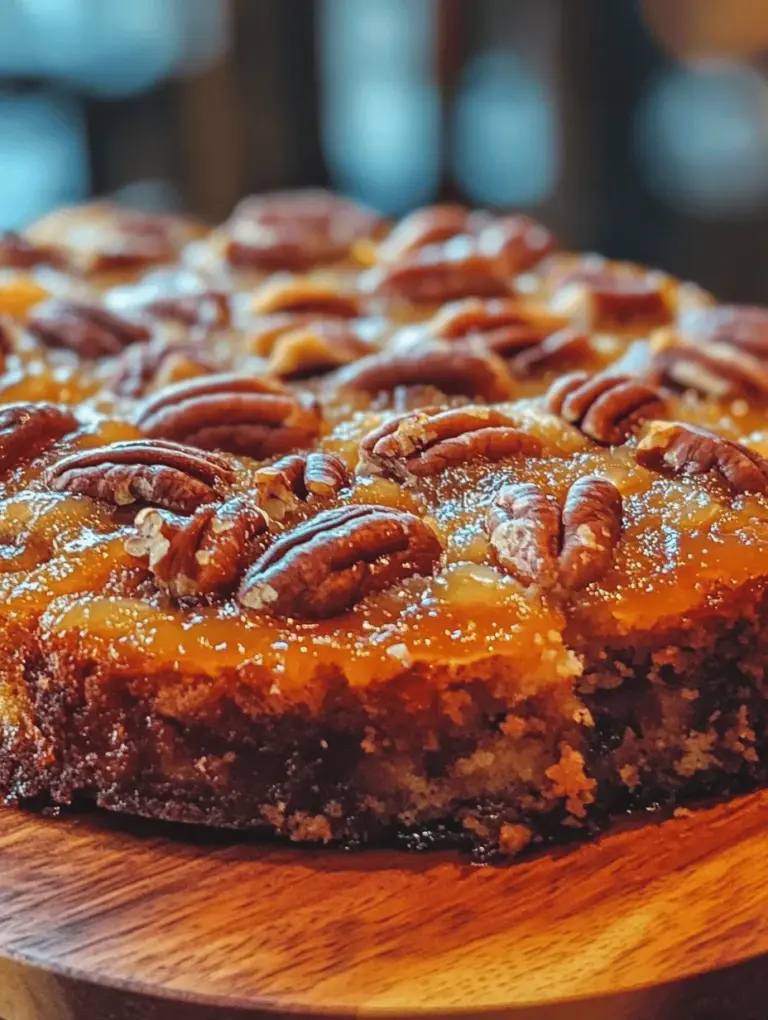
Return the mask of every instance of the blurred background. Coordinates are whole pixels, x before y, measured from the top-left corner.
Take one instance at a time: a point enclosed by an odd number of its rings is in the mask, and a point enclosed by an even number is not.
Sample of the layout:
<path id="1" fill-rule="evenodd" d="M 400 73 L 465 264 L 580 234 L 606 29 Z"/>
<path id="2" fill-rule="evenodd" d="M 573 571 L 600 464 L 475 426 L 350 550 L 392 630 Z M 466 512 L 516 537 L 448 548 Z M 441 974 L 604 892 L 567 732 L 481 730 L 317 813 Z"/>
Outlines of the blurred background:
<path id="1" fill-rule="evenodd" d="M 19 228 L 57 204 L 108 194 L 146 209 L 187 209 L 214 223 L 245 193 L 280 187 L 326 184 L 394 215 L 441 198 L 531 210 L 559 233 L 566 245 L 657 265 L 700 282 L 723 299 L 767 301 L 768 240 L 768 2 L 762 0 L 129 0 L 0 0 L 0 228 Z"/>

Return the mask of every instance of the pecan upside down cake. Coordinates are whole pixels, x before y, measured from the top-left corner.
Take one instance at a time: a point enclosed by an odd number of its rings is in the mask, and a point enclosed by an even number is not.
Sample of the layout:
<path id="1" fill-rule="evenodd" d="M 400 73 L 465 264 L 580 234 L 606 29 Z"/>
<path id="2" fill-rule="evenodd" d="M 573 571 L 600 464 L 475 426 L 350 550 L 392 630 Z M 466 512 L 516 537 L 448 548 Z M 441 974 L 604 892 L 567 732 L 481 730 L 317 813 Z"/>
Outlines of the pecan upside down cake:
<path id="1" fill-rule="evenodd" d="M 421 210 L 394 224 L 326 192 L 300 192 L 247 199 L 213 232 L 181 217 L 147 216 L 99 203 L 61 211 L 0 242 L 0 792 L 8 803 L 41 797 L 61 805 L 83 797 L 110 809 L 164 819 L 254 829 L 300 841 L 413 846 L 455 845 L 509 856 L 537 843 L 593 832 L 613 815 L 742 788 L 766 780 L 768 611 L 768 309 L 717 305 L 704 291 L 654 270 L 561 251 L 547 229 L 530 219 L 441 206 Z"/>

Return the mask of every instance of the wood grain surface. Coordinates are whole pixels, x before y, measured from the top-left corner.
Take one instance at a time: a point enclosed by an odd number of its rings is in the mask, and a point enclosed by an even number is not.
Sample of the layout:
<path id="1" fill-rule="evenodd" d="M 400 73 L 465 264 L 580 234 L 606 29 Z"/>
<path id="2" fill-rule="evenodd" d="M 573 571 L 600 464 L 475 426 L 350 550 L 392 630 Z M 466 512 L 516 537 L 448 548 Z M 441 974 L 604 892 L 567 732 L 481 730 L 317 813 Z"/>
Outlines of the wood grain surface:
<path id="1" fill-rule="evenodd" d="M 13 1020 L 216 1020 L 273 1014 L 314 1015 L 385 1014 L 410 1017 L 437 1011 L 462 1016 L 546 1020 L 728 1020 L 766 1020 L 768 1006 L 768 906 L 768 793 L 763 792 L 681 818 L 615 832 L 596 843 L 546 854 L 510 867 L 475 867 L 453 855 L 358 854 L 264 847 L 229 836 L 171 829 L 94 814 L 53 819 L 13 810 L 0 810 L 0 1016 Z"/>

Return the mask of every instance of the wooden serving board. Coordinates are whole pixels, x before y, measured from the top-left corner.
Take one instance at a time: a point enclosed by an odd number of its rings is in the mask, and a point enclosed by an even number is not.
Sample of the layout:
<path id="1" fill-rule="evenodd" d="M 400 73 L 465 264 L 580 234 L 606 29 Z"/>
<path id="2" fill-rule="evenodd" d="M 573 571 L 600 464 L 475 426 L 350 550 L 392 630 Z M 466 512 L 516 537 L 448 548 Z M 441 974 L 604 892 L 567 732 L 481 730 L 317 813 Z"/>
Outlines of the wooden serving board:
<path id="1" fill-rule="evenodd" d="M 764 792 L 680 818 L 613 833 L 597 843 L 546 854 L 510 867 L 475 867 L 457 856 L 336 852 L 264 847 L 226 835 L 181 831 L 94 814 L 56 819 L 10 810 L 0 810 L 0 1015 L 7 1020 L 220 1020 L 280 1014 L 417 1016 L 441 1011 L 457 1016 L 543 1020 L 729 1020 L 766 1020 L 768 1006 L 768 896 L 768 793 Z"/>

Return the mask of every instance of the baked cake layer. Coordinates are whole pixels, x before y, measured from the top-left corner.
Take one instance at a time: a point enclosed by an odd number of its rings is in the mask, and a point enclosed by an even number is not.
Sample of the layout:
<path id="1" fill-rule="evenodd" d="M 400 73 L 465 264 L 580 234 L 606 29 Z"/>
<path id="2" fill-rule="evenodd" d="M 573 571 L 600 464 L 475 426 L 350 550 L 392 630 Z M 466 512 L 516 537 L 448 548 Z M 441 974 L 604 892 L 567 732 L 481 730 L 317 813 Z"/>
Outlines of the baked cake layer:
<path id="1" fill-rule="evenodd" d="M 526 216 L 501 216 L 449 206 L 421 210 L 394 225 L 344 199 L 311 191 L 248 199 L 215 231 L 175 217 L 149 217 L 100 204 L 65 210 L 0 243 L 0 752 L 0 793 L 6 801 L 95 802 L 111 810 L 347 845 L 461 846 L 511 856 L 539 843 L 591 834 L 618 814 L 728 793 L 765 780 L 766 593 L 768 310 L 717 305 L 710 295 L 659 272 L 558 250 L 554 236 Z"/>

